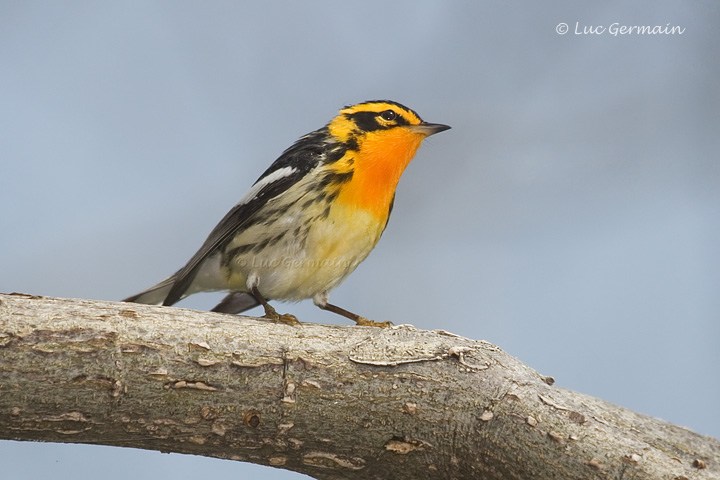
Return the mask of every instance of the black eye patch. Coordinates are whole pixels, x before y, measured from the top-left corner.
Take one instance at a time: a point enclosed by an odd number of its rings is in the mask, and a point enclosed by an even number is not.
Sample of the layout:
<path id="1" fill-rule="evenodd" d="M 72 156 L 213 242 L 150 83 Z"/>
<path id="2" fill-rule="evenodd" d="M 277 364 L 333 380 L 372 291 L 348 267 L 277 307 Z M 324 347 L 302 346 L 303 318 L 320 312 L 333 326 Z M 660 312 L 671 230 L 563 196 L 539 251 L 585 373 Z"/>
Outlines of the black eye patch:
<path id="1" fill-rule="evenodd" d="M 365 111 L 348 114 L 347 118 L 352 120 L 355 124 L 358 130 L 362 132 L 368 132 L 392 128 L 409 124 L 403 116 L 392 110 L 388 109 L 380 112 Z"/>

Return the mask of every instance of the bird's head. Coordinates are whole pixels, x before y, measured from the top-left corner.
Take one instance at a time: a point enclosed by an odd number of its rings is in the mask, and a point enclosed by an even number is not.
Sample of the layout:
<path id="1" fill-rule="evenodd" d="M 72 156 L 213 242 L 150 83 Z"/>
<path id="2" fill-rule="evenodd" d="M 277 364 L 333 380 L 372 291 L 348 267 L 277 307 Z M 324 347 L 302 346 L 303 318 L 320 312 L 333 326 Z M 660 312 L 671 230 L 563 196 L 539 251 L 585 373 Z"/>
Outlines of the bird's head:
<path id="1" fill-rule="evenodd" d="M 361 103 L 343 108 L 335 118 L 328 124 L 329 132 L 334 138 L 343 143 L 350 142 L 356 142 L 371 138 L 377 141 L 390 140 L 394 138 L 405 137 L 413 143 L 419 144 L 424 138 L 451 128 L 447 125 L 424 122 L 415 111 L 396 102 L 385 100 L 375 100 Z"/>

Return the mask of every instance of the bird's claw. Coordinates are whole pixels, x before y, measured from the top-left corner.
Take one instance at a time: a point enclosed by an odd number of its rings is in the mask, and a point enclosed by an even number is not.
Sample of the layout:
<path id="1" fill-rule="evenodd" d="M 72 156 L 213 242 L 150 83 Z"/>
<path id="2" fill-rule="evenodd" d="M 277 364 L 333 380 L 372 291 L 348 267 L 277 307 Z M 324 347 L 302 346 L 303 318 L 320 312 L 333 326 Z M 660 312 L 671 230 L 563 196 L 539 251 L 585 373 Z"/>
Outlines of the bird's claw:
<path id="1" fill-rule="evenodd" d="M 390 327 L 394 325 L 393 323 L 388 321 L 384 322 L 378 322 L 368 319 L 364 317 L 359 317 L 356 321 L 356 325 L 361 326 L 368 326 L 373 327 L 386 328 Z"/>
<path id="2" fill-rule="evenodd" d="M 271 307 L 268 310 L 267 308 L 264 316 L 262 317 L 275 323 L 280 323 L 293 326 L 295 325 L 299 325 L 300 321 L 294 315 L 290 314 L 280 314 Z"/>

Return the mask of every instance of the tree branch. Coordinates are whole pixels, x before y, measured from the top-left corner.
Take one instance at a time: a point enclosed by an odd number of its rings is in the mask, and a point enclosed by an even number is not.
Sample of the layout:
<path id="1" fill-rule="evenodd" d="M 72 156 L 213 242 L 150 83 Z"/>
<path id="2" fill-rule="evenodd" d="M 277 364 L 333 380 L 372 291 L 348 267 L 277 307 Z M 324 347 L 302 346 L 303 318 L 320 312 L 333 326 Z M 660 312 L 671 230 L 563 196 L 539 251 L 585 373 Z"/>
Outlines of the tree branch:
<path id="1" fill-rule="evenodd" d="M 320 479 L 438 479 L 459 478 L 512 479 L 703 479 L 720 478 L 720 442 L 597 399 L 551 385 L 552 381 L 492 345 L 440 331 L 422 331 L 406 325 L 388 329 L 310 324 L 296 326 L 277 325 L 251 318 L 145 305 L 13 295 L 0 295 L 0 438 L 125 446 L 241 460 L 298 471 Z"/>

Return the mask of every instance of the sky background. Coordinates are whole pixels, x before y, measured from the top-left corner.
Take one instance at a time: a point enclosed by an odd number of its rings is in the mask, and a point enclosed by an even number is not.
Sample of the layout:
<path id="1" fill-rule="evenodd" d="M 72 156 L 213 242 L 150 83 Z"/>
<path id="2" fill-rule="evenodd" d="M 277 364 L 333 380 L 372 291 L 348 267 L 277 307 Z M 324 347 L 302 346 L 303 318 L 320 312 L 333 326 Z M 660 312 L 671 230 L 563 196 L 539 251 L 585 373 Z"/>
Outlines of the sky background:
<path id="1" fill-rule="evenodd" d="M 367 1 L 363 2 L 0 1 L 0 291 L 117 301 L 155 283 L 181 267 L 267 166 L 298 137 L 325 124 L 346 104 L 387 97 L 415 109 L 426 121 L 450 124 L 453 128 L 426 141 L 400 182 L 392 218 L 375 252 L 331 295 L 332 302 L 376 320 L 443 330 L 494 343 L 563 386 L 720 438 L 717 400 L 720 396 L 720 116 L 720 4 L 714 1 L 554 2 Z M 75 478 L 134 479 L 215 477 L 293 479 L 303 475 L 243 463 L 128 449 L 2 441 L 0 447 L 4 476 L 16 479 Z M 620 25 L 680 26 L 682 35 L 575 34 L 585 27 Z M 349 323 L 306 302 L 278 306 L 308 322 Z M 209 310 L 222 294 L 205 294 L 189 298 L 179 306 Z M 562 21 L 570 27 L 563 36 L 555 30 Z"/>

